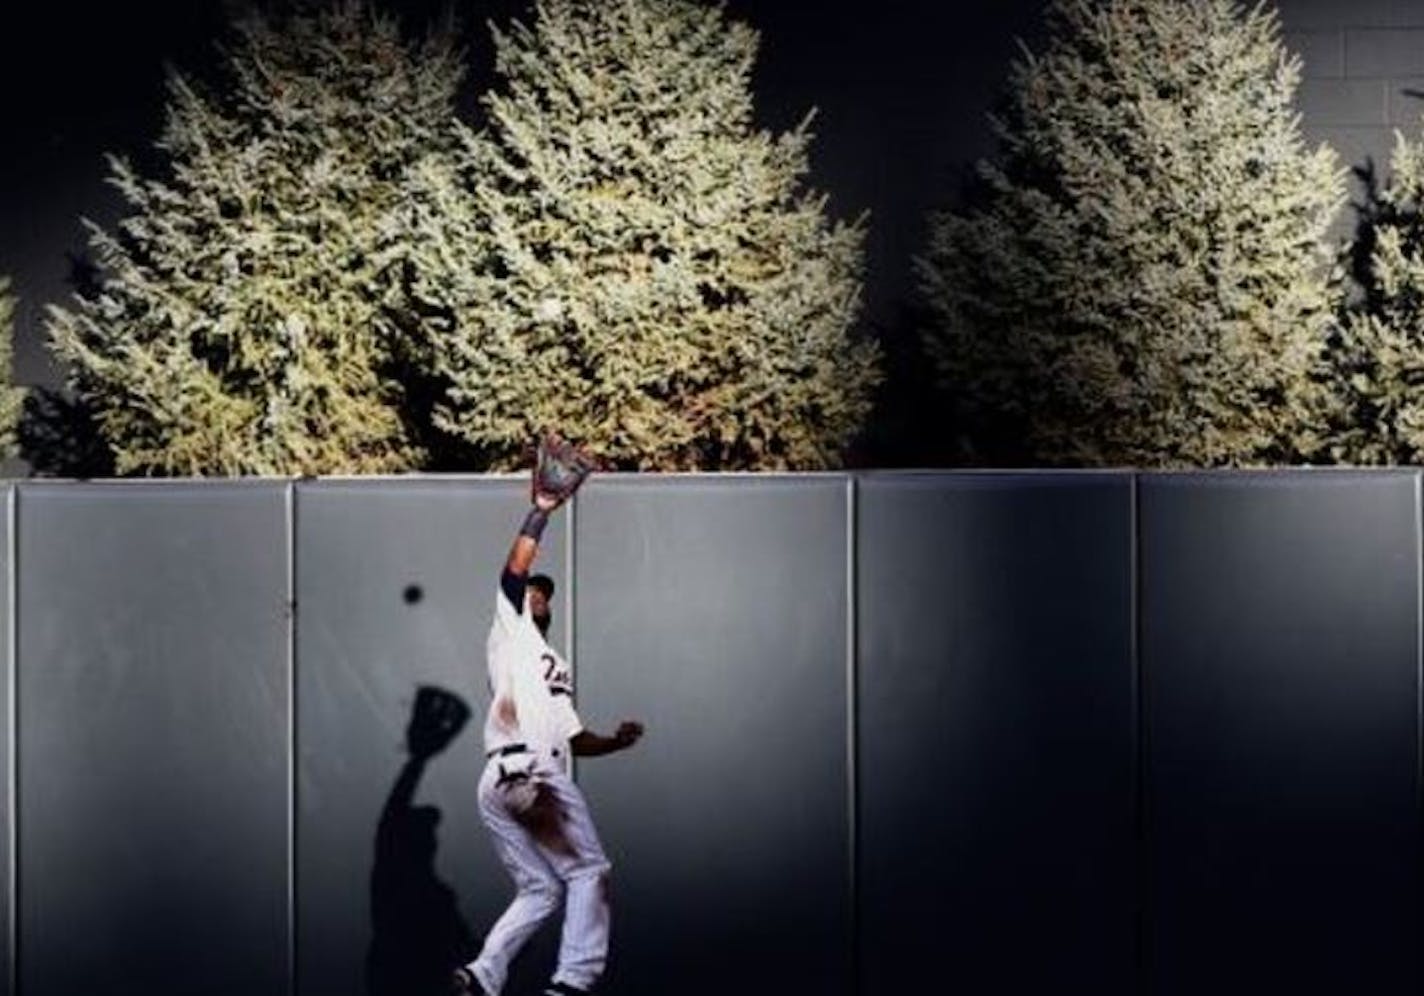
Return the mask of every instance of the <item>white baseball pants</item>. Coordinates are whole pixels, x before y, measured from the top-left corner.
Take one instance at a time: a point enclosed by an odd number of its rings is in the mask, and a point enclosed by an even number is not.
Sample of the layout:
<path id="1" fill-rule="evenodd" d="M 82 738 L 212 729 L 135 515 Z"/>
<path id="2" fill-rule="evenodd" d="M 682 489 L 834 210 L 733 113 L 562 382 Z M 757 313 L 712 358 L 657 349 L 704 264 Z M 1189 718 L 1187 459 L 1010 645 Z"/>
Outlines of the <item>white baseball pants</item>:
<path id="1" fill-rule="evenodd" d="M 552 981 L 590 990 L 605 969 L 610 923 L 608 878 L 611 866 L 600 843 L 584 797 L 575 783 L 550 761 L 527 754 L 490 758 L 482 775 L 478 790 L 479 812 L 490 833 L 496 851 L 518 889 L 513 901 L 489 931 L 480 954 L 468 967 L 489 994 L 501 993 L 512 960 L 540 925 L 558 909 L 561 898 L 566 903 L 557 965 Z M 557 840 L 537 841 L 516 816 L 528 807 L 534 786 L 544 785 L 558 809 Z"/>

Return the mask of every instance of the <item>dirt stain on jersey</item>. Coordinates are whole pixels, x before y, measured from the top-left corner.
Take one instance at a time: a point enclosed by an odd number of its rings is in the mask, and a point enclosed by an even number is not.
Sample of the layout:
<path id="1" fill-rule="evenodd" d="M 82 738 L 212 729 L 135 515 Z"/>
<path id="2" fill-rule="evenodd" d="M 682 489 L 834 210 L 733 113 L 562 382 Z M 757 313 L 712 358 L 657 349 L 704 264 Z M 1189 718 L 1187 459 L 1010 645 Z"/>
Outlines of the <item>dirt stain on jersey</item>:
<path id="1" fill-rule="evenodd" d="M 497 718 L 504 727 L 512 729 L 517 727 L 517 710 L 514 700 L 510 697 L 500 697 L 496 709 Z"/>

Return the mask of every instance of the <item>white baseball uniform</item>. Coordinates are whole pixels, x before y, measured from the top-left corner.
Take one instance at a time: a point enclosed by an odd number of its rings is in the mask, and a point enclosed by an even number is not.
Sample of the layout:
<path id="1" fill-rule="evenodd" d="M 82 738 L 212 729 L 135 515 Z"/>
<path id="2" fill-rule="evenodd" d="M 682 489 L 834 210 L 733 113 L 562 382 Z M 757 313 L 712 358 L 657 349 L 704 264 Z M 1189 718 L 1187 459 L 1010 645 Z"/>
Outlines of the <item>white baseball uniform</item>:
<path id="1" fill-rule="evenodd" d="M 501 993 L 511 961 L 533 933 L 566 900 L 557 968 L 551 981 L 590 990 L 605 968 L 610 922 L 607 887 L 610 864 L 602 848 L 583 795 L 569 775 L 569 739 L 584 728 L 573 706 L 572 667 L 545 640 L 533 621 L 526 598 L 519 612 L 501 587 L 487 645 L 491 701 L 483 736 L 488 759 L 477 790 L 481 817 L 490 832 L 497 853 L 516 885 L 516 897 L 488 933 L 480 955 L 467 966 L 489 994 Z M 528 811 L 540 793 L 558 805 L 557 838 L 538 840 L 516 817 Z"/>

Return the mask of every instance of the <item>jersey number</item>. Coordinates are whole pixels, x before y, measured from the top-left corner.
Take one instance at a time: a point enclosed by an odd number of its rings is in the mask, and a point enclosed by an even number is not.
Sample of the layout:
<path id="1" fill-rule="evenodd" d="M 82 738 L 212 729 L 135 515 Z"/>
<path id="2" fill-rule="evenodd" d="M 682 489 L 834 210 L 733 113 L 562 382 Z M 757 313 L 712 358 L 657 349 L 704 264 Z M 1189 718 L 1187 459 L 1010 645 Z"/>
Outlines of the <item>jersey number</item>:
<path id="1" fill-rule="evenodd" d="M 544 675 L 544 679 L 548 685 L 551 694 L 571 694 L 571 682 L 569 673 L 558 669 L 558 661 L 552 654 L 544 653 L 541 658 L 547 665 Z"/>

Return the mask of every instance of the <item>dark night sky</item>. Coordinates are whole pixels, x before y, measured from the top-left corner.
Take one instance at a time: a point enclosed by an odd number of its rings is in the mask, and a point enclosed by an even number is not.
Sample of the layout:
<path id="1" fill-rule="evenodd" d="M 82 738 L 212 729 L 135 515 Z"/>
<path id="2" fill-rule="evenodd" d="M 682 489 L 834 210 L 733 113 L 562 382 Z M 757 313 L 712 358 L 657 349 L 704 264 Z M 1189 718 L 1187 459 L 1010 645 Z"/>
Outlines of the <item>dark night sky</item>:
<path id="1" fill-rule="evenodd" d="M 727 10 L 761 30 L 762 45 L 755 83 L 760 124 L 779 130 L 794 125 L 811 106 L 818 109 L 811 184 L 829 195 L 832 212 L 841 217 L 871 212 L 866 322 L 878 329 L 892 323 L 909 288 L 909 256 L 919 248 L 924 210 L 952 197 L 965 167 L 991 147 L 984 117 L 1003 82 L 1019 36 L 1030 37 L 1037 28 L 1044 0 L 884 0 L 878 5 L 848 0 L 730 0 Z M 19 383 L 53 382 L 55 375 L 39 344 L 41 307 L 67 296 L 68 254 L 83 250 L 81 214 L 105 223 L 117 216 L 118 200 L 103 184 L 105 150 L 141 154 L 156 135 L 161 118 L 164 60 L 198 73 L 213 62 L 213 39 L 220 34 L 230 0 L 145 0 L 87 5 L 51 0 L 22 0 L 24 7 L 7 13 L 1 60 L 5 154 L 0 159 L 0 273 L 10 274 L 20 299 L 15 375 Z M 466 25 L 472 69 L 488 64 L 490 49 L 485 20 L 503 21 L 528 11 L 530 0 L 456 0 L 455 8 Z M 416 26 L 445 5 L 437 0 L 380 0 Z"/>

